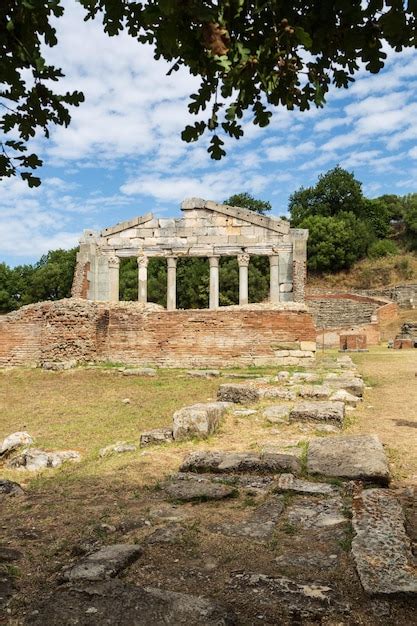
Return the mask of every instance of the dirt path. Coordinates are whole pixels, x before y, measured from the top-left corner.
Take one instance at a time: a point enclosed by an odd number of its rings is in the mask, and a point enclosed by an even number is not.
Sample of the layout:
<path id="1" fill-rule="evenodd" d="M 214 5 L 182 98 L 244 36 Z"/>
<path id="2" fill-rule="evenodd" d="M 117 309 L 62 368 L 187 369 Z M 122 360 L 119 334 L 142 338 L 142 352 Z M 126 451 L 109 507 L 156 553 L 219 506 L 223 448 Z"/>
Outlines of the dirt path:
<path id="1" fill-rule="evenodd" d="M 366 353 L 354 356 L 354 360 L 358 365 L 363 376 L 373 388 L 366 391 L 365 399 L 362 407 L 358 410 L 353 424 L 348 428 L 348 432 L 357 433 L 365 433 L 376 432 L 386 447 L 393 469 L 395 479 L 417 485 L 417 350 L 401 350 L 397 351 L 379 348 Z"/>

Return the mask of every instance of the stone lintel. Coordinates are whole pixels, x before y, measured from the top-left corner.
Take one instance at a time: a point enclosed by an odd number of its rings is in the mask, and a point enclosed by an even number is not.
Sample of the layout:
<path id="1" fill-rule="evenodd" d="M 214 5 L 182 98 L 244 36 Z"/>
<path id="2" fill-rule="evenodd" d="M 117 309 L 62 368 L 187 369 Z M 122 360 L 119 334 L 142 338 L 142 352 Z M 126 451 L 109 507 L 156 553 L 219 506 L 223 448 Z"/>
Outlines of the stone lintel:
<path id="1" fill-rule="evenodd" d="M 191 198 L 185 200 L 181 205 L 181 210 L 187 210 L 199 208 L 208 210 L 223 214 L 273 231 L 283 235 L 288 234 L 290 229 L 290 224 L 284 220 L 277 218 L 268 217 L 240 207 L 235 207 L 226 205 L 218 204 L 212 201 L 205 201 L 199 198 Z"/>
<path id="2" fill-rule="evenodd" d="M 133 228 L 141 224 L 143 224 L 153 219 L 153 215 L 150 211 L 144 215 L 119 223 L 111 227 L 106 228 L 100 231 L 100 236 L 105 237 L 115 234 L 128 229 Z"/>

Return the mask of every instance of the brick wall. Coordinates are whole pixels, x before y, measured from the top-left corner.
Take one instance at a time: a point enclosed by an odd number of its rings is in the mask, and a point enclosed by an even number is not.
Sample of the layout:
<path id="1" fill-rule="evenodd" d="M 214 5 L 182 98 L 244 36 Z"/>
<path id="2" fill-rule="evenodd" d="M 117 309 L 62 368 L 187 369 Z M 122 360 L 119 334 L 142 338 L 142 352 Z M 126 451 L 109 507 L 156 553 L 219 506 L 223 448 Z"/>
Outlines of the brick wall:
<path id="1" fill-rule="evenodd" d="M 47 302 L 29 306 L 0 318 L 0 366 L 39 364 L 45 361 L 62 361 L 74 359 L 78 361 L 105 360 L 136 364 L 151 364 L 182 367 L 199 366 L 221 366 L 243 364 L 278 364 L 288 357 L 307 361 L 313 357 L 316 333 L 312 317 L 302 305 L 282 309 L 233 307 L 217 311 L 202 310 L 166 311 L 154 305 L 145 307 L 134 303 L 109 304 L 76 299 L 69 299 L 56 302 Z"/>

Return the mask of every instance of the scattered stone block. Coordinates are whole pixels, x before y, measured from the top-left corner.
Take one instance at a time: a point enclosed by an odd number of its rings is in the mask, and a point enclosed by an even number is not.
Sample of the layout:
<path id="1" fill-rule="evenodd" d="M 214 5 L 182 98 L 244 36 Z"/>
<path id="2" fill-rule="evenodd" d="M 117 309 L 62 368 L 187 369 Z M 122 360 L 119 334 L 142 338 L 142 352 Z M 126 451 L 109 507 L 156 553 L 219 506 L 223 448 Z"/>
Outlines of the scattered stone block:
<path id="1" fill-rule="evenodd" d="M 339 389 L 330 396 L 330 400 L 333 401 L 343 402 L 345 405 L 356 407 L 357 405 L 362 399 L 350 393 L 344 389 Z"/>
<path id="2" fill-rule="evenodd" d="M 281 474 L 278 480 L 276 488 L 279 491 L 288 491 L 305 494 L 309 494 L 330 495 L 335 493 L 336 489 L 335 487 L 326 483 L 313 482 L 297 479 L 293 474 L 287 473 L 289 474 Z"/>
<path id="3" fill-rule="evenodd" d="M 33 439 L 27 432 L 23 431 L 19 431 L 9 435 L 4 439 L 0 448 L 0 456 L 6 455 L 20 447 L 27 446 L 33 444 Z"/>
<path id="4" fill-rule="evenodd" d="M 17 483 L 6 479 L 0 479 L 0 496 L 4 495 L 11 496 L 17 496 L 24 495 L 24 491 L 21 486 Z"/>
<path id="5" fill-rule="evenodd" d="M 351 480 L 361 480 L 379 483 L 385 485 L 389 483 L 390 477 L 387 459 L 381 443 L 377 437 L 372 435 L 366 436 L 358 435 L 356 436 L 343 436 L 327 438 L 318 438 L 310 441 L 307 458 L 307 472 L 314 474 Z"/>
<path id="6" fill-rule="evenodd" d="M 38 612 L 28 618 L 27 623 L 31 626 L 56 626 L 66 624 L 71 615 L 71 623 L 83 626 L 92 622 L 104 624 L 150 625 L 155 626 L 188 624 L 194 626 L 232 626 L 238 623 L 232 611 L 219 604 L 199 596 L 169 591 L 159 588 L 141 587 L 115 580 L 91 584 L 78 582 L 76 586 L 61 586 L 40 606 Z M 92 615 L 86 613 L 92 608 L 96 608 L 96 613 Z"/>
<path id="7" fill-rule="evenodd" d="M 24 469 L 28 471 L 36 471 L 48 468 L 56 468 L 66 461 L 78 462 L 81 458 L 78 452 L 69 450 L 65 451 L 47 452 L 37 449 L 31 448 L 25 450 L 19 455 L 10 459 L 6 464 L 9 467 L 15 469 Z"/>
<path id="8" fill-rule="evenodd" d="M 187 373 L 188 376 L 195 378 L 212 378 L 218 377 L 222 376 L 220 370 L 212 369 L 213 370 L 206 369 L 208 370 L 189 370 Z"/>
<path id="9" fill-rule="evenodd" d="M 288 389 L 284 389 L 276 387 L 263 387 L 258 390 L 260 398 L 265 399 L 279 399 L 287 401 L 295 401 L 297 397 L 295 391 Z"/>
<path id="10" fill-rule="evenodd" d="M 153 377 L 157 375 L 157 370 L 153 368 L 127 368 L 122 371 L 123 376 L 136 376 Z"/>
<path id="11" fill-rule="evenodd" d="M 236 409 L 233 411 L 233 415 L 238 416 L 248 416 L 253 415 L 257 413 L 257 410 L 253 409 Z"/>
<path id="12" fill-rule="evenodd" d="M 141 433 L 140 440 L 140 446 L 143 447 L 149 445 L 157 445 L 167 443 L 171 443 L 173 440 L 173 432 L 172 428 L 157 428 Z"/>
<path id="13" fill-rule="evenodd" d="M 214 452 L 195 452 L 188 455 L 181 466 L 180 471 L 202 472 L 249 473 L 270 473 L 291 472 L 297 475 L 301 470 L 301 464 L 299 458 L 291 454 L 267 452 L 261 454 L 257 454 L 248 452 L 238 453 Z"/>
<path id="14" fill-rule="evenodd" d="M 260 506 L 250 515 L 243 521 L 236 523 L 226 523 L 217 528 L 224 534 L 230 536 L 238 536 L 251 538 L 257 540 L 267 540 L 271 538 L 274 532 L 277 522 L 284 510 L 284 503 L 282 498 L 278 497 L 273 497 Z"/>
<path id="15" fill-rule="evenodd" d="M 279 404 L 277 405 L 273 405 L 266 408 L 263 412 L 263 416 L 271 423 L 285 423 L 288 419 L 291 405 L 287 404 Z"/>
<path id="16" fill-rule="evenodd" d="M 128 398 L 126 398 L 122 400 L 122 403 L 126 405 L 130 404 L 131 402 L 132 401 Z"/>
<path id="17" fill-rule="evenodd" d="M 220 500 L 236 496 L 237 492 L 236 488 L 231 486 L 219 483 L 214 483 L 208 480 L 202 479 L 198 480 L 181 480 L 173 481 L 163 489 L 170 499 L 185 502 L 199 501 L 216 500 Z"/>
<path id="18" fill-rule="evenodd" d="M 347 378 L 337 378 L 332 380 L 328 379 L 325 383 L 334 389 L 343 389 L 353 395 L 358 397 L 362 397 L 364 393 L 365 386 L 363 380 L 359 378 Z"/>
<path id="19" fill-rule="evenodd" d="M 137 447 L 133 444 L 129 444 L 125 442 L 117 442 L 114 444 L 112 444 L 100 449 L 99 454 L 100 457 L 104 457 L 113 454 L 118 454 L 127 452 L 136 451 Z"/>
<path id="20" fill-rule="evenodd" d="M 316 424 L 313 429 L 320 433 L 340 433 L 340 427 L 338 426 L 333 425 L 329 424 Z M 346 410 L 348 410 L 352 408 L 353 407 L 346 407 Z"/>
<path id="21" fill-rule="evenodd" d="M 290 412 L 289 418 L 290 422 L 299 421 L 303 422 L 306 421 L 325 422 L 338 425 L 339 427 L 343 426 L 345 411 L 345 405 L 341 402 L 319 401 L 315 402 L 303 402 L 296 405 Z"/>
<path id="22" fill-rule="evenodd" d="M 294 372 L 291 377 L 291 382 L 296 383 L 305 382 L 314 383 L 312 382 L 317 382 L 319 379 L 319 375 L 313 372 Z"/>
<path id="23" fill-rule="evenodd" d="M 287 371 L 283 370 L 277 373 L 276 380 L 279 381 L 288 381 L 290 377 L 290 373 Z"/>
<path id="24" fill-rule="evenodd" d="M 220 385 L 217 395 L 217 400 L 225 402 L 230 402 L 244 404 L 258 401 L 260 397 L 259 390 L 253 384 L 237 383 L 225 384 Z"/>
<path id="25" fill-rule="evenodd" d="M 221 418 L 230 406 L 228 402 L 220 402 L 201 403 L 185 407 L 175 412 L 173 416 L 173 436 L 175 440 L 181 440 L 194 437 L 206 437 L 215 431 Z"/>
<path id="26" fill-rule="evenodd" d="M 383 489 L 370 489 L 362 491 L 353 498 L 353 528 L 356 534 L 352 542 L 352 552 L 361 582 L 366 592 L 373 594 L 395 594 L 406 593 L 417 594 L 417 572 L 410 542 L 405 529 L 405 520 L 402 508 L 396 498 L 390 491 Z"/>
<path id="27" fill-rule="evenodd" d="M 75 565 L 63 571 L 63 579 L 70 582 L 79 581 L 95 581 L 102 580 L 114 577 L 121 571 L 137 560 L 142 553 L 142 549 L 139 545 L 133 544 L 116 544 L 103 547 L 87 556 Z"/>
<path id="28" fill-rule="evenodd" d="M 308 398 L 321 400 L 328 399 L 332 393 L 332 390 L 328 386 L 324 385 L 304 385 L 299 388 L 298 391 L 299 396 L 303 398 Z"/>

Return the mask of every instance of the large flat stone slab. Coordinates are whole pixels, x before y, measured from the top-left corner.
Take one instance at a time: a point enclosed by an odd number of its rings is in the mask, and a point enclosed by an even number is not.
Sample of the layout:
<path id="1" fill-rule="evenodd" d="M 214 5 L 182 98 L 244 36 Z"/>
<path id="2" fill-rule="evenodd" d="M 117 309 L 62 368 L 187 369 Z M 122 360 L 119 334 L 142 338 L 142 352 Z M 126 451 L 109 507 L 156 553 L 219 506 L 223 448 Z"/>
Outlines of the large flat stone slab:
<path id="1" fill-rule="evenodd" d="M 327 378 L 325 382 L 328 386 L 334 389 L 343 389 L 347 391 L 353 395 L 358 397 L 362 397 L 364 393 L 365 385 L 362 379 L 357 377 L 339 377 L 332 379 Z"/>
<path id="2" fill-rule="evenodd" d="M 360 480 L 369 481 L 385 485 L 389 483 L 390 477 L 387 459 L 382 445 L 377 436 L 373 435 L 355 435 L 312 439 L 309 445 L 307 457 L 307 472 L 314 474 L 351 480 Z"/>
<path id="3" fill-rule="evenodd" d="M 290 524 L 305 530 L 314 529 L 324 529 L 328 528 L 333 529 L 347 524 L 348 520 L 344 514 L 343 503 L 339 495 L 333 495 L 333 497 L 328 497 L 318 496 L 314 498 L 306 498 L 301 500 L 297 500 L 294 504 L 289 505 L 286 511 L 286 515 L 287 519 Z"/>
<path id="4" fill-rule="evenodd" d="M 342 427 L 343 425 L 345 414 L 345 406 L 343 402 L 319 401 L 307 401 L 296 404 L 290 412 L 289 417 L 290 422 L 300 422 L 311 421 L 323 423 L 328 423 Z"/>
<path id="5" fill-rule="evenodd" d="M 298 388 L 298 395 L 303 398 L 311 399 L 324 400 L 328 399 L 332 393 L 332 391 L 329 386 L 325 385 L 303 385 Z"/>
<path id="6" fill-rule="evenodd" d="M 228 402 L 222 402 L 218 402 L 204 403 L 200 403 L 184 407 L 173 414 L 173 436 L 175 440 L 182 440 L 195 437 L 203 438 L 213 433 L 216 429 L 221 418 L 230 406 Z"/>
<path id="7" fill-rule="evenodd" d="M 180 469 L 181 473 L 189 471 L 193 472 L 258 473 L 274 473 L 289 472 L 297 474 L 301 471 L 301 464 L 299 459 L 295 455 L 283 453 L 273 453 L 267 452 L 260 454 L 247 452 L 239 453 L 215 452 L 193 452 L 185 458 Z"/>
<path id="8" fill-rule="evenodd" d="M 142 432 L 140 436 L 140 446 L 143 447 L 149 445 L 157 445 L 167 443 L 171 443 L 173 440 L 173 433 L 172 428 L 158 428 Z"/>
<path id="9" fill-rule="evenodd" d="M 286 474 L 281 474 L 276 485 L 276 491 L 291 492 L 303 494 L 320 495 L 329 495 L 334 494 L 337 490 L 335 486 L 325 483 L 308 481 L 299 479 L 297 479 L 293 474 L 290 473 Z"/>
<path id="10" fill-rule="evenodd" d="M 57 589 L 48 600 L 39 606 L 38 613 L 29 617 L 26 623 L 36 626 L 60 626 L 74 624 L 81 626 L 91 626 L 91 624 L 110 624 L 114 626 L 179 626 L 185 624 L 192 626 L 234 626 L 237 622 L 232 611 L 219 604 L 203 597 L 169 591 L 163 589 L 150 587 L 140 587 L 115 580 L 91 584 L 85 584 L 72 587 L 67 585 Z"/>
<path id="11" fill-rule="evenodd" d="M 353 528 L 356 534 L 352 542 L 352 552 L 360 579 L 365 591 L 374 594 L 385 594 L 408 593 L 417 594 L 417 571 L 411 549 L 411 544 L 405 529 L 405 520 L 402 508 L 393 494 L 389 490 L 376 488 L 362 491 L 353 498 L 353 516 L 352 520 Z"/>
<path id="12" fill-rule="evenodd" d="M 63 579 L 70 582 L 79 581 L 94 581 L 107 579 L 115 576 L 132 563 L 142 554 L 142 549 L 139 545 L 133 544 L 113 544 L 102 548 L 97 551 L 90 554 L 76 564 L 63 571 Z"/>
<path id="13" fill-rule="evenodd" d="M 234 487 L 219 483 L 214 483 L 208 480 L 200 479 L 202 480 L 175 480 L 165 486 L 164 490 L 170 499 L 184 502 L 193 501 L 219 500 L 236 496 L 238 491 Z"/>

